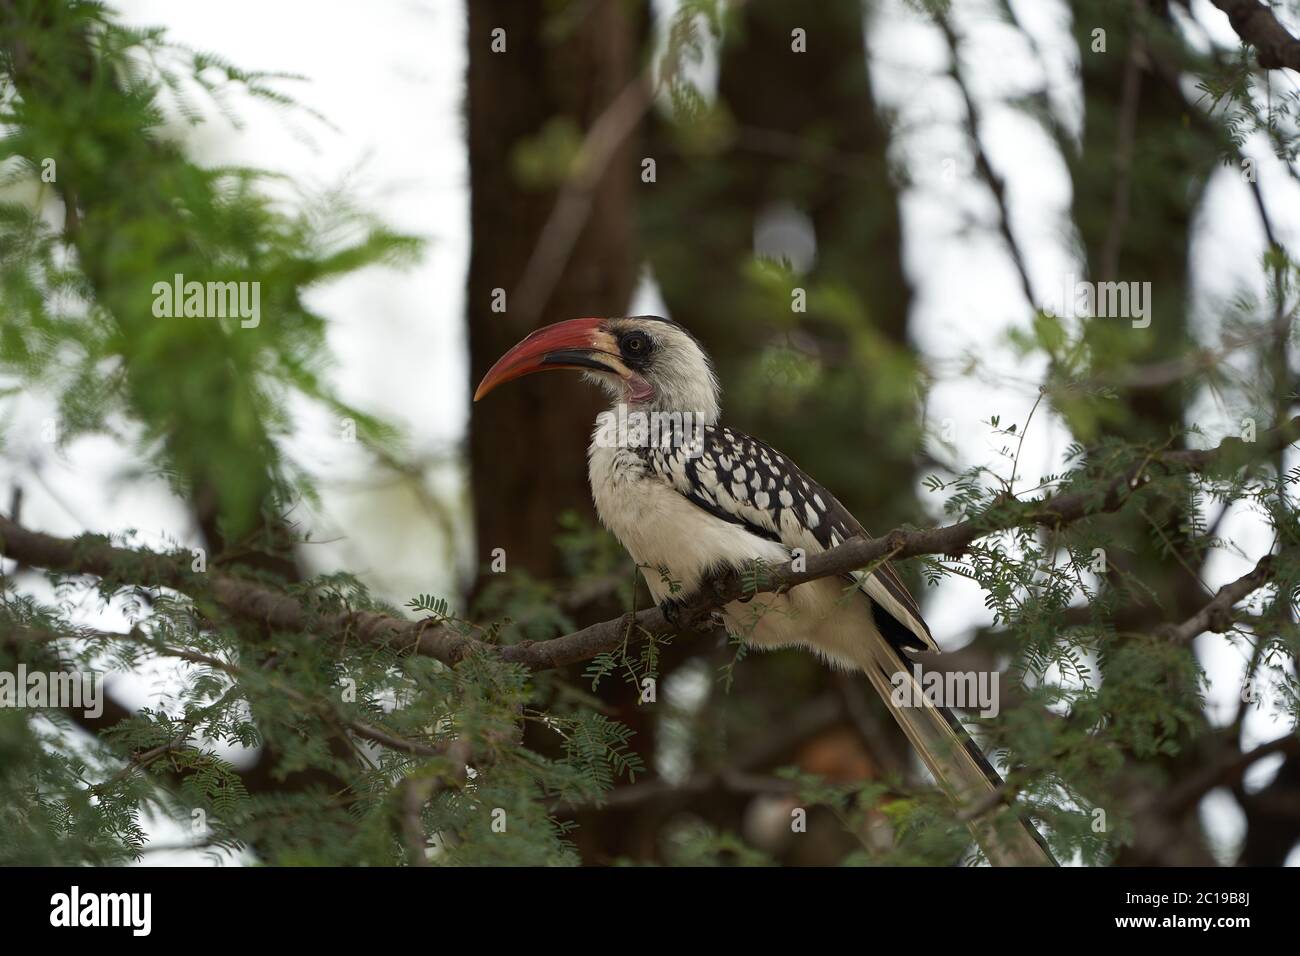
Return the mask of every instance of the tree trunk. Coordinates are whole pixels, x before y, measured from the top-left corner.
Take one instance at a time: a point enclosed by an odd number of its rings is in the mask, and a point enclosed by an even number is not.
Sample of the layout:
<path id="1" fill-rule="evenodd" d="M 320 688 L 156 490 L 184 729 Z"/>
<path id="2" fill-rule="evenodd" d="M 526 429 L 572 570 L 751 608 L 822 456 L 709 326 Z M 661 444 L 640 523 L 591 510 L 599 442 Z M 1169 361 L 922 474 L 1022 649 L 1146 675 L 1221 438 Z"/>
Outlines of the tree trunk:
<path id="1" fill-rule="evenodd" d="M 622 145 L 597 185 L 585 225 L 553 291 L 534 320 L 522 315 L 508 296 L 516 289 L 556 201 L 556 191 L 523 185 L 516 174 L 516 150 L 559 118 L 585 132 L 637 73 L 636 25 L 625 3 L 607 0 L 588 5 L 580 15 L 549 14 L 550 5 L 499 0 L 474 0 L 469 6 L 468 133 L 472 232 L 467 305 L 471 378 L 475 384 L 502 353 L 537 326 L 573 317 L 623 314 L 633 289 L 636 273 L 631 208 L 636 177 L 632 143 Z M 474 497 L 475 537 L 481 566 L 501 547 L 509 566 L 545 579 L 562 571 L 554 544 L 558 515 L 567 508 L 592 516 L 584 453 L 600 399 L 577 375 L 524 378 L 472 407 L 469 435 Z M 492 311 L 494 289 L 506 292 L 506 312 Z M 493 30 L 504 30 L 505 52 L 493 52 Z"/>

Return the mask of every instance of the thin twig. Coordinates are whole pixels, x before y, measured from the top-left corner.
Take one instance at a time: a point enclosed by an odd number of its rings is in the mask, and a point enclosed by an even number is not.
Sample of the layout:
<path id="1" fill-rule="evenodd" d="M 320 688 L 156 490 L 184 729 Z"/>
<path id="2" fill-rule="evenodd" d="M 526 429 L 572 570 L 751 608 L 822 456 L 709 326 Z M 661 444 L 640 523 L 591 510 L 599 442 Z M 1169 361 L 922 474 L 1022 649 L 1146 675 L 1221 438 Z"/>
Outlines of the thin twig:
<path id="1" fill-rule="evenodd" d="M 980 138 L 981 111 L 970 89 L 961 64 L 960 42 L 947 15 L 939 9 L 935 9 L 934 18 L 947 44 L 950 56 L 950 73 L 963 99 L 967 116 L 966 127 L 978 173 L 991 192 L 998 211 L 998 229 L 1007 246 L 1010 257 L 1020 280 L 1025 297 L 1031 308 L 1037 308 L 1040 301 L 1036 295 L 1030 278 L 1026 259 L 1011 227 L 1005 181 L 993 166 Z"/>

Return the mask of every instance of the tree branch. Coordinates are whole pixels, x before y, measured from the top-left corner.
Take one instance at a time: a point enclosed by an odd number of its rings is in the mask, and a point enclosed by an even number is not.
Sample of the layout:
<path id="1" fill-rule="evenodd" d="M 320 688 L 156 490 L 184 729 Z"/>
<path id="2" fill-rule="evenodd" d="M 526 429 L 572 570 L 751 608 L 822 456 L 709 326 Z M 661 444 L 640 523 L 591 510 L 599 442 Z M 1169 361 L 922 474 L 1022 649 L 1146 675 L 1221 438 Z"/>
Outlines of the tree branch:
<path id="1" fill-rule="evenodd" d="M 932 16 L 945 40 L 951 61 L 949 71 L 963 100 L 966 112 L 966 130 L 978 174 L 990 191 L 998 212 L 997 228 L 1005 243 L 1030 308 L 1037 309 L 1040 304 L 1029 275 L 1027 261 L 1012 229 L 1005 179 L 996 171 L 983 144 L 980 133 L 982 122 L 980 109 L 967 81 L 961 62 L 960 40 L 947 16 L 938 7 Z"/>
<path id="2" fill-rule="evenodd" d="M 1231 786 L 1238 782 L 1249 768 L 1261 759 L 1276 753 L 1282 753 L 1292 757 L 1300 753 L 1300 736 L 1290 733 L 1260 745 L 1250 751 L 1243 753 L 1234 746 L 1194 774 L 1165 792 L 1152 798 L 1151 806 L 1157 809 L 1160 816 L 1167 816 L 1184 812 L 1195 804 L 1204 794 L 1218 786 Z"/>
<path id="3" fill-rule="evenodd" d="M 499 646 L 466 636 L 431 620 L 416 621 L 369 611 L 314 611 L 308 598 L 296 597 L 261 583 L 218 571 L 189 572 L 189 557 L 114 546 L 98 535 L 67 539 L 30 530 L 0 515 L 0 556 L 54 572 L 94 575 L 112 582 L 129 578 L 132 584 L 175 589 L 197 600 L 212 599 L 230 616 L 278 630 L 315 632 L 325 639 L 380 644 L 405 653 L 418 653 L 453 666 L 474 653 L 488 653 L 535 670 L 557 668 L 640 642 L 650 634 L 688 630 L 705 621 L 715 609 L 753 593 L 753 579 L 734 570 L 705 586 L 669 621 L 659 608 L 647 609 L 548 640 Z M 927 555 L 960 555 L 980 537 L 1020 527 L 1061 527 L 1090 516 L 1117 511 L 1155 475 L 1213 471 L 1237 467 L 1300 440 L 1300 415 L 1280 426 L 1260 433 L 1254 444 L 1230 437 L 1213 449 L 1156 451 L 1098 488 L 1067 492 L 1039 499 L 1004 498 L 978 515 L 940 528 L 894 531 L 882 537 L 853 539 L 807 559 L 801 572 L 788 565 L 761 568 L 759 592 L 781 592 L 813 580 L 841 575 L 884 561 Z"/>
<path id="4" fill-rule="evenodd" d="M 1274 555 L 1269 554 L 1261 558 L 1250 572 L 1220 588 L 1213 599 L 1188 619 L 1177 625 L 1166 625 L 1161 635 L 1174 644 L 1185 645 L 1205 631 L 1221 633 L 1229 629 L 1233 623 L 1232 609 L 1235 604 L 1266 584 L 1274 575 Z"/>
<path id="5" fill-rule="evenodd" d="M 431 775 L 426 772 L 406 777 L 397 789 L 401 805 L 400 826 L 410 865 L 420 867 L 429 866 L 427 852 L 429 844 L 423 821 L 423 809 L 438 793 L 451 785 L 462 786 L 467 778 L 466 768 L 472 757 L 471 748 L 466 740 L 454 740 L 447 748 L 446 755 L 449 766 L 448 772 Z"/>
<path id="6" fill-rule="evenodd" d="M 1226 14 L 1232 27 L 1242 40 L 1255 48 L 1260 66 L 1266 69 L 1288 68 L 1300 72 L 1300 41 L 1290 34 L 1277 18 L 1274 12 L 1258 0 L 1212 0 L 1215 6 Z"/>
<path id="7" fill-rule="evenodd" d="M 447 755 L 447 747 L 400 737 L 372 724 L 335 714 L 292 687 L 279 685 L 276 690 L 306 709 L 321 711 L 329 719 L 339 718 L 355 735 L 385 747 L 417 756 L 440 757 Z M 239 666 L 210 655 L 153 641 L 141 632 L 134 630 L 130 632 L 106 634 L 102 632 L 90 632 L 116 640 L 132 641 L 160 654 L 219 670 L 236 680 L 244 679 L 248 672 Z M 65 635 L 42 628 L 14 628 L 4 637 L 13 642 L 31 640 L 46 643 L 63 637 L 72 638 L 86 636 L 86 632 L 73 631 Z M 150 761 L 183 745 L 189 737 L 187 732 L 135 759 L 146 758 Z M 192 726 L 196 721 L 185 721 Z M 110 783 L 118 782 L 116 777 Z"/>

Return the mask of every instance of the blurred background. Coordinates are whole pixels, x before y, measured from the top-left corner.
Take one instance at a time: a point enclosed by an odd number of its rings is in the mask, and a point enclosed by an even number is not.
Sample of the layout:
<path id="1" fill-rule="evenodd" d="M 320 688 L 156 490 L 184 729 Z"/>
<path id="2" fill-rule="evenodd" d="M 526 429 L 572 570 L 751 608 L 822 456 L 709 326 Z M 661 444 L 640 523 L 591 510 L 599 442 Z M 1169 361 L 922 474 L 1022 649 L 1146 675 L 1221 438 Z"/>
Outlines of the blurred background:
<path id="1" fill-rule="evenodd" d="M 1243 406 L 1230 384 L 1259 378 L 1253 357 L 1223 348 L 1254 315 L 1270 319 L 1267 251 L 1300 241 L 1300 177 L 1286 155 L 1296 76 L 1280 69 L 1243 98 L 1282 110 L 1270 133 L 1234 116 L 1203 76 L 1239 70 L 1240 39 L 1210 1 L 1026 0 L 826 0 L 822 2 L 391 0 L 371 3 L 121 0 L 112 6 L 128 26 L 165 28 L 167 41 L 277 74 L 300 108 L 231 88 L 219 98 L 163 98 L 165 132 L 200 166 L 248 165 L 283 175 L 265 188 L 286 203 L 336 195 L 421 245 L 400 267 L 376 263 L 306 290 L 306 306 L 325 320 L 329 384 L 343 402 L 391 425 L 398 437 L 381 452 L 349 430 L 349 417 L 291 397 L 279 451 L 316 486 L 290 513 L 306 574 L 349 571 L 398 606 L 417 593 L 441 594 L 472 615 L 534 621 L 540 636 L 619 615 L 632 599 L 632 566 L 594 525 L 584 455 L 599 398 L 573 375 L 522 380 L 471 407 L 473 385 L 502 352 L 537 325 L 583 315 L 661 314 L 687 324 L 717 360 L 726 421 L 775 445 L 827 485 L 872 532 L 945 522 L 944 498 L 924 481 L 985 465 L 1004 477 L 1014 466 L 1024 489 L 1063 469 L 1071 443 L 1110 434 L 1160 441 L 1179 426 L 1203 431 L 1205 445 L 1236 432 Z M 733 661 L 734 648 L 681 639 L 662 649 L 662 708 L 638 707 L 635 687 L 610 679 L 593 690 L 605 712 L 628 725 L 651 774 L 597 811 L 578 810 L 571 838 L 584 862 L 690 862 L 692 832 L 734 833 L 782 863 L 835 863 L 855 844 L 849 833 L 795 841 L 787 831 L 792 796 L 747 782 L 751 775 L 789 764 L 839 783 L 918 771 L 864 683 L 792 650 Z M 105 431 L 49 441 L 59 397 L 36 387 L 5 395 L 0 488 L 21 489 L 23 523 L 58 534 L 133 529 L 144 546 L 193 545 L 203 540 L 202 520 L 163 478 L 141 470 L 134 441 Z M 1020 346 L 1040 313 L 1063 310 L 1068 282 L 1087 276 L 1153 282 L 1153 328 L 1116 346 L 1115 361 L 1150 368 L 1187 354 L 1217 354 L 1230 386 L 1178 379 L 1120 391 L 1121 418 L 1081 423 L 1039 398 L 1052 358 Z M 1127 862 L 1300 863 L 1300 820 L 1249 802 L 1258 793 L 1297 797 L 1300 765 L 1279 755 L 1251 765 L 1238 788 L 1211 788 L 1189 817 L 1195 852 Z M 1134 550 L 1138 574 L 1164 601 L 1157 618 L 1178 619 L 1269 549 L 1272 530 L 1256 508 L 1205 503 L 1203 518 L 1236 547 L 1212 550 L 1190 576 L 1168 556 Z M 907 570 L 937 641 L 965 667 L 994 666 L 1007 655 L 981 585 L 957 574 L 925 582 Z M 1206 634 L 1194 646 L 1207 677 L 1203 720 L 1215 727 L 1241 720 L 1241 747 L 1274 738 L 1288 726 L 1267 709 L 1237 709 L 1252 647 Z M 128 709 L 165 697 L 177 675 L 160 663 L 110 676 L 109 693 Z M 89 596 L 74 614 L 97 627 L 125 629 L 129 612 Z M 210 863 L 196 851 L 147 852 L 146 863 Z M 159 847 L 180 842 L 180 829 L 159 816 L 147 828 Z M 496 547 L 508 555 L 507 588 L 485 566 Z M 249 765 L 257 755 L 226 745 L 230 760 Z M 791 289 L 805 290 L 806 310 L 791 309 Z M 1252 158 L 1256 182 L 1243 178 L 1239 156 Z M 549 626 L 527 601 L 553 608 Z"/>

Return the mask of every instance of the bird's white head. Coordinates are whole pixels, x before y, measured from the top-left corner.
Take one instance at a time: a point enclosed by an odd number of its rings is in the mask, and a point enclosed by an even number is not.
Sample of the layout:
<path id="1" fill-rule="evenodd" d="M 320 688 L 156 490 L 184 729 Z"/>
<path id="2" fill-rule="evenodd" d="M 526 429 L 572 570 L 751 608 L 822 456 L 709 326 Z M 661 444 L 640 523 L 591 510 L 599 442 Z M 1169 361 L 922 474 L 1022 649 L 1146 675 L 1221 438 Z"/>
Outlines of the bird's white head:
<path id="1" fill-rule="evenodd" d="M 719 386 L 709 358 L 697 340 L 683 326 L 671 320 L 653 316 L 617 318 L 582 318 L 554 324 L 533 332 L 499 359 L 482 379 L 473 399 L 479 400 L 498 385 L 533 372 L 561 368 L 581 369 L 587 378 L 601 385 L 614 400 L 630 407 L 652 411 L 689 413 L 704 424 L 716 423 L 719 412 Z"/>

